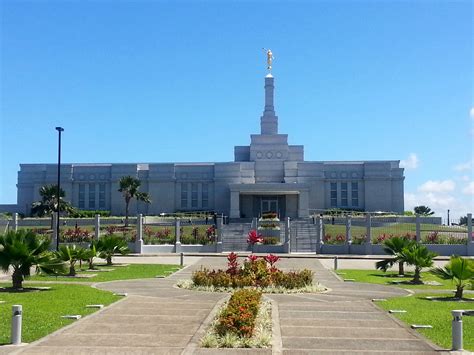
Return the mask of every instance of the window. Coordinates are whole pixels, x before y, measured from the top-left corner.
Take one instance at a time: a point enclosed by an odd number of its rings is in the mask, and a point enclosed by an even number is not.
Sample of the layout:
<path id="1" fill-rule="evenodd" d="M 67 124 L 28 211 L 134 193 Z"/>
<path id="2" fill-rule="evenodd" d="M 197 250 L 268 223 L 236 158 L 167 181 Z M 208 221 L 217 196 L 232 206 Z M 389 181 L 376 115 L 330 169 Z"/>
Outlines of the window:
<path id="1" fill-rule="evenodd" d="M 196 183 L 192 183 L 191 186 L 191 207 L 193 208 L 197 208 L 198 206 L 198 184 Z"/>
<path id="2" fill-rule="evenodd" d="M 202 208 L 208 208 L 209 204 L 208 201 L 209 197 L 208 192 L 208 185 L 207 183 L 203 183 L 202 186 Z"/>
<path id="3" fill-rule="evenodd" d="M 358 190 L 358 182 L 352 182 L 351 185 L 351 191 L 352 203 L 352 207 L 358 207 L 359 203 Z"/>
<path id="4" fill-rule="evenodd" d="M 346 182 L 342 182 L 341 185 L 341 206 L 343 207 L 347 207 L 348 205 L 348 183 Z"/>
<path id="5" fill-rule="evenodd" d="M 181 208 L 187 208 L 188 202 L 188 184 L 186 183 L 181 183 Z"/>
<path id="6" fill-rule="evenodd" d="M 80 209 L 84 209 L 85 207 L 85 184 L 79 184 L 79 191 L 78 202 L 78 206 Z"/>
<path id="7" fill-rule="evenodd" d="M 101 210 L 106 208 L 105 199 L 106 184 L 105 183 L 101 183 L 100 185 L 99 183 L 99 209 L 101 209 Z"/>
<path id="8" fill-rule="evenodd" d="M 337 183 L 331 183 L 330 186 L 330 199 L 331 207 L 337 207 Z"/>
<path id="9" fill-rule="evenodd" d="M 94 209 L 96 208 L 95 203 L 95 184 L 89 184 L 89 203 L 88 208 L 90 209 Z"/>

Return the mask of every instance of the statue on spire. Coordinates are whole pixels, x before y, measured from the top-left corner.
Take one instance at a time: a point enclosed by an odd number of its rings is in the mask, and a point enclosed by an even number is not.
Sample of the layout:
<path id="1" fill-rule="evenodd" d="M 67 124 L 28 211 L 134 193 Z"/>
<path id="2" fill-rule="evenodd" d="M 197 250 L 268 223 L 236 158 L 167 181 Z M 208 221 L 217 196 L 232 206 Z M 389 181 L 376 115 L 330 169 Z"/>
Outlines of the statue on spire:
<path id="1" fill-rule="evenodd" d="M 271 50 L 263 48 L 266 52 L 267 58 L 267 69 L 269 72 L 270 73 L 272 69 L 272 63 L 274 58 Z"/>

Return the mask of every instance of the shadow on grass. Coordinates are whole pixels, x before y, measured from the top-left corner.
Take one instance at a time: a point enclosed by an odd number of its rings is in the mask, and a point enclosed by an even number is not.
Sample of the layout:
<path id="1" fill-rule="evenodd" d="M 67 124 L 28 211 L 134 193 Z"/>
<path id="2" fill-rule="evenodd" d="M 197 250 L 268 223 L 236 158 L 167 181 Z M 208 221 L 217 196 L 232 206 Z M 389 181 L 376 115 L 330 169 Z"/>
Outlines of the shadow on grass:
<path id="1" fill-rule="evenodd" d="M 411 278 L 413 277 L 413 273 L 409 273 L 409 272 L 403 275 L 399 276 L 398 273 L 393 273 L 375 274 L 369 274 L 369 276 L 372 276 L 384 278 L 401 278 L 399 279 L 407 278 Z"/>
<path id="2" fill-rule="evenodd" d="M 47 287 L 24 287 L 20 289 L 15 289 L 11 287 L 0 287 L 0 293 L 23 293 L 36 292 L 51 291 L 51 288 Z"/>

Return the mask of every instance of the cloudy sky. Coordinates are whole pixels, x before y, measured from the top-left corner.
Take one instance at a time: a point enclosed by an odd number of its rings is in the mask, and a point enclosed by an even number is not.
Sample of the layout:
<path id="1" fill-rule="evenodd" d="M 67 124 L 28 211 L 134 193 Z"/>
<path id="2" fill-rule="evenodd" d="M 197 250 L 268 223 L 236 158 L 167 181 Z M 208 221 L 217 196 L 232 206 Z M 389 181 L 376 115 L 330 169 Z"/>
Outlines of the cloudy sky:
<path id="1" fill-rule="evenodd" d="M 275 58 L 276 109 L 280 120 L 280 132 L 289 134 L 290 144 L 304 144 L 306 160 L 400 160 L 405 169 L 405 206 L 407 210 L 424 203 L 444 217 L 448 208 L 455 217 L 474 211 L 473 144 L 474 103 L 473 92 L 473 14 L 471 1 L 298 1 L 294 2 L 270 1 L 113 1 L 100 0 L 80 1 L 22 1 L 2 0 L 0 4 L 0 76 L 0 203 L 16 203 L 16 178 L 20 163 L 55 163 L 57 151 L 57 125 L 64 126 L 63 162 L 157 162 L 232 161 L 233 146 L 249 144 L 249 134 L 259 132 L 259 118 L 263 109 L 263 78 L 265 74 L 265 57 L 262 47 L 272 48 Z"/>

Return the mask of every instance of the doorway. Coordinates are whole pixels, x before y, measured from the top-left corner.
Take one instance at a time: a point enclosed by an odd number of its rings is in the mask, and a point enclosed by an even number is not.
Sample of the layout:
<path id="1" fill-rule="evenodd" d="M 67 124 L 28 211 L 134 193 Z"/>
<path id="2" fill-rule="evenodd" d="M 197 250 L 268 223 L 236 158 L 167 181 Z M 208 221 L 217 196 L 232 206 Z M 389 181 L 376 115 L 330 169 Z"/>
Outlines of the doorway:
<path id="1" fill-rule="evenodd" d="M 261 201 L 261 214 L 268 212 L 274 212 L 278 213 L 279 212 L 278 207 L 278 199 L 276 198 L 262 198 Z"/>

